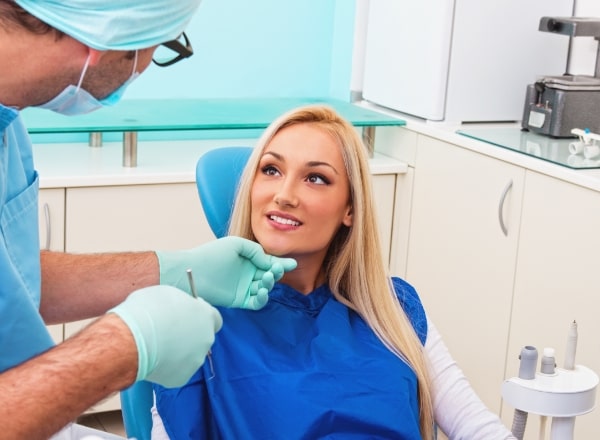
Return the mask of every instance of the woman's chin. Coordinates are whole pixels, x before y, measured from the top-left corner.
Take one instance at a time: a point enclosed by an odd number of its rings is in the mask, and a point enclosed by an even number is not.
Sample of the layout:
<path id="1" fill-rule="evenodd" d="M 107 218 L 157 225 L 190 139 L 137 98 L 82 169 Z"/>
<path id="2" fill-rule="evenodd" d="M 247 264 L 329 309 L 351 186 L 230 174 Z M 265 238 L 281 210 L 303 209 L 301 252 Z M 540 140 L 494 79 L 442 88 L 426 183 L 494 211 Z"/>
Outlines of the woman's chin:
<path id="1" fill-rule="evenodd" d="M 285 247 L 280 245 L 266 244 L 268 245 L 261 243 L 262 246 L 265 251 L 265 253 L 278 257 L 291 257 L 292 255 L 292 251 L 289 247 Z"/>

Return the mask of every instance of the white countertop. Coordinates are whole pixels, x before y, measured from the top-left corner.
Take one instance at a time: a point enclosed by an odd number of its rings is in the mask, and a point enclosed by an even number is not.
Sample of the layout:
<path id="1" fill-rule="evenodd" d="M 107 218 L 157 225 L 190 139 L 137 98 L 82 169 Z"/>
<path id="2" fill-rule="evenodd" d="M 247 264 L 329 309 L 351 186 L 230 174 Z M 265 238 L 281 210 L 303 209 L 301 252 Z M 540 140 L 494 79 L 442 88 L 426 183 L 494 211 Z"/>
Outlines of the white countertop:
<path id="1" fill-rule="evenodd" d="M 432 122 L 413 117 L 366 103 L 362 103 L 365 107 L 400 117 L 406 121 L 405 128 L 410 130 L 490 156 L 524 168 L 544 174 L 584 187 L 600 192 L 600 169 L 583 169 L 579 170 L 566 167 L 524 154 L 481 141 L 456 133 L 457 130 L 464 130 L 468 128 L 507 127 L 514 126 L 517 130 L 521 126 L 517 123 L 481 124 L 467 124 L 463 125 L 440 122 Z"/>
<path id="2" fill-rule="evenodd" d="M 34 144 L 34 156 L 35 164 L 40 176 L 40 188 L 50 188 L 148 184 L 195 182 L 195 169 L 198 158 L 206 151 L 221 146 L 254 146 L 256 139 L 235 139 L 231 140 L 192 140 L 170 141 L 151 141 L 139 142 L 137 150 L 137 167 L 122 167 L 123 148 L 120 142 L 105 143 L 102 147 L 90 147 L 85 143 L 45 144 Z M 404 174 L 408 168 L 408 164 L 376 152 L 370 160 L 372 174 Z"/>

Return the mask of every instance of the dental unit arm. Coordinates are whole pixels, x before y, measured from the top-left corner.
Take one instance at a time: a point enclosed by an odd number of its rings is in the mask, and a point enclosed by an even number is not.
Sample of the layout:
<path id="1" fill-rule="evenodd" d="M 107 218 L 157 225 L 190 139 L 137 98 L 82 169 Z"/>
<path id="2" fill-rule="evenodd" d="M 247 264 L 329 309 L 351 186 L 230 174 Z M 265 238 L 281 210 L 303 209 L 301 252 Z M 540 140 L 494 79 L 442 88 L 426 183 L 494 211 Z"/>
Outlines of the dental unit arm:
<path id="1" fill-rule="evenodd" d="M 598 375 L 587 367 L 575 364 L 575 356 L 577 340 L 577 325 L 575 320 L 571 325 L 568 337 L 564 364 L 564 368 L 556 368 L 553 349 L 544 349 L 540 372 L 535 372 L 537 360 L 537 350 L 531 346 L 525 347 L 521 350 L 519 376 L 505 380 L 502 386 L 502 398 L 515 409 L 512 431 L 518 440 L 523 439 L 528 413 L 540 415 L 545 422 L 546 417 L 552 417 L 550 440 L 572 440 L 574 433 L 575 417 L 593 411 L 595 404 L 596 391 L 599 381 Z M 545 429 L 545 424 L 541 423 L 540 430 Z"/>

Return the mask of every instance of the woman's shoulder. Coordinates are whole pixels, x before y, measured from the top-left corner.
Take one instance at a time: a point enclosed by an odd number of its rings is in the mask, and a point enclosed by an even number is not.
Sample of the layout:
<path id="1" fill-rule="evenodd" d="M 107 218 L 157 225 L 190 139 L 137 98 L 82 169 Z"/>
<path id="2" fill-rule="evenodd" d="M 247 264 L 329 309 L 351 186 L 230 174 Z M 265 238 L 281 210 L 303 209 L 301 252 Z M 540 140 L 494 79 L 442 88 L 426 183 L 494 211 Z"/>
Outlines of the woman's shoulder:
<path id="1" fill-rule="evenodd" d="M 424 308 L 419 296 L 414 287 L 404 280 L 397 277 L 391 277 L 393 285 L 397 297 L 403 309 L 407 315 L 422 344 L 425 344 L 427 333 L 427 320 Z"/>

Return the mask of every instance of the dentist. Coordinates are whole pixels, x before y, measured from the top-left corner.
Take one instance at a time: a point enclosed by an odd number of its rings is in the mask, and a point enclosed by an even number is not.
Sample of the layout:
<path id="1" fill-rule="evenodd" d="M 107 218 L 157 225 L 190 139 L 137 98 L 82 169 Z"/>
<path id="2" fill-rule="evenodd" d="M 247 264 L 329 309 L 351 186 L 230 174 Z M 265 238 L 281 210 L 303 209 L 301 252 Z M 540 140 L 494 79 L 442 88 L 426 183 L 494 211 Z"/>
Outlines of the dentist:
<path id="1" fill-rule="evenodd" d="M 83 255 L 39 251 L 38 227 L 38 175 L 34 166 L 31 143 L 18 111 L 32 105 L 74 116 L 116 103 L 129 83 L 147 68 L 158 45 L 165 44 L 176 52 L 174 59 L 155 62 L 164 66 L 193 55 L 183 31 L 199 5 L 199 0 L 0 0 L 0 56 L 3 62 L 0 83 L 0 408 L 3 439 L 45 439 L 58 431 L 93 404 L 139 380 L 148 380 L 167 387 L 182 386 L 203 362 L 223 321 L 214 306 L 259 309 L 265 305 L 273 284 L 296 265 L 294 260 L 267 256 L 259 244 L 235 237 L 217 240 L 197 248 L 176 252 L 149 252 Z M 55 347 L 45 325 L 92 317 L 100 317 L 78 334 Z M 184 273 L 190 267 L 195 275 L 199 298 L 191 297 Z"/>

